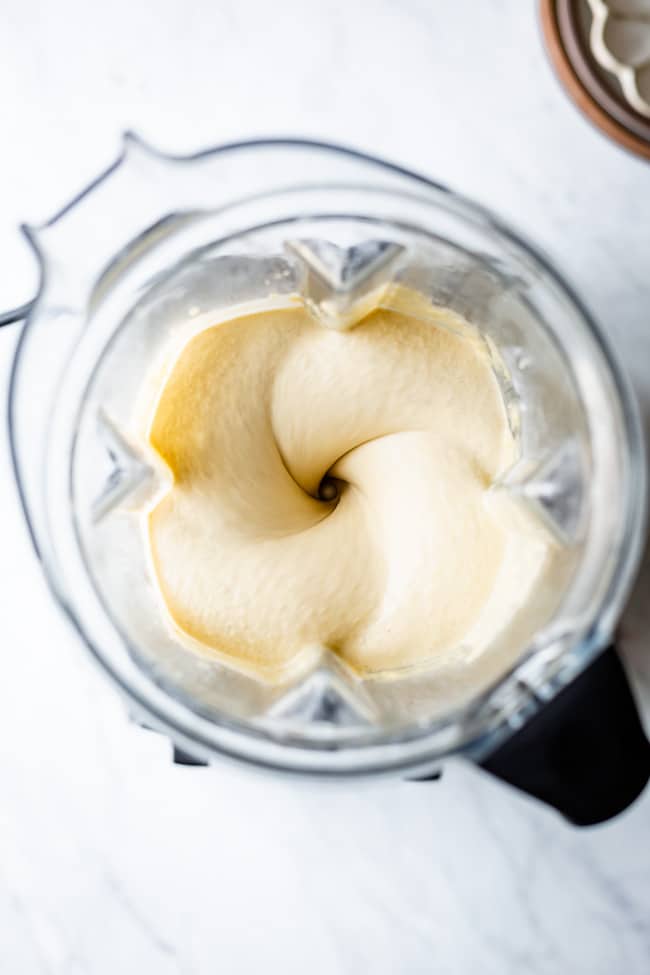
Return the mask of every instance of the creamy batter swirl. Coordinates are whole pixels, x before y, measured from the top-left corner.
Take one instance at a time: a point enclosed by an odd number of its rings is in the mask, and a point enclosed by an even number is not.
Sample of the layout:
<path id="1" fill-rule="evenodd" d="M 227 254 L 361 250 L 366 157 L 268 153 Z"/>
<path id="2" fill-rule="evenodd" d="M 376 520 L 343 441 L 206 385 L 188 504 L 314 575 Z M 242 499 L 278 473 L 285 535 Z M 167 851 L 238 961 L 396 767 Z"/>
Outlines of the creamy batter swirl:
<path id="1" fill-rule="evenodd" d="M 376 309 L 352 329 L 340 332 L 321 327 L 300 304 L 233 318 L 193 335 L 181 351 L 159 393 L 149 431 L 149 442 L 172 471 L 173 486 L 149 513 L 147 537 L 158 586 L 170 619 L 192 646 L 271 679 L 284 671 L 301 653 L 327 647 L 361 674 L 379 674 L 417 665 L 438 665 L 460 653 L 475 655 L 488 648 L 521 609 L 549 562 L 549 540 L 495 515 L 486 494 L 496 478 L 515 461 L 517 450 L 485 343 L 446 312 L 422 311 L 422 303 L 404 296 L 389 309 Z"/>

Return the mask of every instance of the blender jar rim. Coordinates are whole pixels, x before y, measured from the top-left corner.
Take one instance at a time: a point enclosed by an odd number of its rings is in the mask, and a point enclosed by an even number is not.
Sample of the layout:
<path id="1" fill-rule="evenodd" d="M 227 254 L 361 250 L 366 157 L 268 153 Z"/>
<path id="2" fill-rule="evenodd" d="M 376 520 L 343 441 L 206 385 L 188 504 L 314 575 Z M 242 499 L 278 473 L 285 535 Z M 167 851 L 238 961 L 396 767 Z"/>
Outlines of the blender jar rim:
<path id="1" fill-rule="evenodd" d="M 627 461 L 630 467 L 626 481 L 625 522 L 617 564 L 602 600 L 599 614 L 585 630 L 578 645 L 571 649 L 573 666 L 563 679 L 569 680 L 589 663 L 610 637 L 633 579 L 642 551 L 646 510 L 646 489 L 643 436 L 637 407 L 628 382 L 602 333 L 580 300 L 553 265 L 540 251 L 488 210 L 441 184 L 409 170 L 347 147 L 301 139 L 260 139 L 227 144 L 187 157 L 169 156 L 145 146 L 145 151 L 171 166 L 225 154 L 269 149 L 290 150 L 296 149 L 342 155 L 418 183 L 440 198 L 428 201 L 438 205 L 452 204 L 455 217 L 473 222 L 505 239 L 545 274 L 564 293 L 584 326 L 596 342 L 609 370 L 620 407 Z M 289 765 L 255 754 L 255 749 L 242 749 L 239 739 L 231 749 L 231 736 L 240 737 L 239 729 L 224 721 L 225 740 L 217 747 L 211 742 L 202 742 L 196 730 L 175 726 L 168 715 L 158 713 L 152 701 L 124 683 L 78 619 L 72 600 L 61 588 L 46 557 L 42 557 L 45 574 L 60 605 L 98 661 L 146 718 L 162 726 L 191 750 L 197 748 L 205 754 L 232 754 L 259 764 L 292 770 Z M 18 342 L 11 373 L 9 392 L 9 426 L 12 460 L 22 505 L 37 553 L 40 548 L 23 482 L 16 432 L 16 416 L 20 366 L 28 338 L 38 322 L 38 314 L 31 313 Z M 41 273 L 40 295 L 47 277 L 49 257 L 39 243 L 39 232 L 53 226 L 125 162 L 132 144 L 143 148 L 142 141 L 130 133 L 125 136 L 125 150 L 115 163 L 42 227 L 25 229 L 38 257 Z M 408 768 L 440 759 L 446 750 L 434 747 L 432 756 L 423 737 L 417 740 L 421 746 L 406 756 L 393 755 L 388 764 L 390 770 Z M 451 744 L 448 750 L 481 751 L 487 747 L 486 736 L 480 730 L 459 745 Z M 469 712 L 476 713 L 497 687 L 504 684 L 520 664 L 519 659 L 512 669 L 473 702 Z M 434 726 L 446 727 L 459 717 L 452 713 L 428 728 L 427 737 L 431 737 Z M 394 749 L 401 747 L 400 736 L 393 736 L 387 744 L 374 744 L 369 747 Z M 496 734 L 508 734 L 508 722 L 488 731 L 487 738 L 492 743 Z M 335 774 L 364 772 L 363 766 L 336 767 Z M 380 764 L 366 770 L 376 772 L 384 767 Z M 319 768 L 297 769 L 318 772 Z"/>

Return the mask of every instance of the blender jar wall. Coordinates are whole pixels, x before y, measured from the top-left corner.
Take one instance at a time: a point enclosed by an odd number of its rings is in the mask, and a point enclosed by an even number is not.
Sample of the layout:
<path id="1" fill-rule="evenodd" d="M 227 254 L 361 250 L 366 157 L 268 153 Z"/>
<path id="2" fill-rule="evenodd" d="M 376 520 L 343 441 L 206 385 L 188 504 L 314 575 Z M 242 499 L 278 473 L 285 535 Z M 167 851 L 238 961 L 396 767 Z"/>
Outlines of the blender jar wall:
<path id="1" fill-rule="evenodd" d="M 284 767 L 343 772 L 407 767 L 426 762 L 495 730 L 531 705 L 531 695 L 550 679 L 568 680 L 611 633 L 638 557 L 644 495 L 639 427 L 626 388 L 588 318 L 548 266 L 486 214 L 420 178 L 366 158 L 328 147 L 277 143 L 232 147 L 192 160 L 166 160 L 135 145 L 135 153 L 74 207 L 36 235 L 43 267 L 43 287 L 36 310 L 23 336 L 12 383 L 12 435 L 19 479 L 31 525 L 55 591 L 98 658 L 135 703 L 182 742 L 206 753 L 225 752 Z M 196 688 L 205 687 L 207 669 L 197 662 L 195 689 L 176 696 L 167 692 L 169 681 L 135 664 L 122 631 L 103 605 L 80 550 L 71 498 L 71 460 L 84 434 L 79 411 L 96 369 L 121 324 L 129 320 L 158 275 L 174 290 L 168 269 L 194 254 L 185 268 L 190 275 L 195 262 L 228 252 L 233 240 L 248 253 L 280 254 L 290 220 L 294 236 L 307 236 L 314 222 L 326 238 L 343 219 L 383 226 L 385 237 L 439 250 L 426 287 L 434 299 L 452 306 L 488 331 L 527 403 L 535 402 L 529 386 L 538 383 L 536 416 L 521 418 L 523 443 L 550 483 L 548 462 L 557 456 L 549 441 L 563 442 L 565 418 L 578 448 L 569 494 L 588 487 L 589 498 L 580 497 L 574 540 L 580 564 L 566 602 L 551 631 L 539 633 L 519 663 L 497 686 L 450 715 L 410 726 L 373 728 L 339 735 L 337 749 L 319 750 L 315 739 L 240 723 L 242 714 L 217 713 L 195 701 Z M 106 224 L 109 210 L 112 228 L 79 260 L 81 228 Z M 552 490 L 566 493 L 561 463 Z M 551 364 L 536 377 L 535 365 L 545 354 Z M 261 701 L 252 699 L 243 710 L 255 711 Z M 183 214 L 167 215 L 170 200 Z M 549 406 L 561 400 L 567 408 L 554 412 Z M 240 702 L 245 700 L 240 688 L 232 690 Z M 41 388 L 39 403 L 29 392 Z M 315 180 L 302 184 L 305 171 Z M 162 286 L 159 300 L 170 300 Z"/>

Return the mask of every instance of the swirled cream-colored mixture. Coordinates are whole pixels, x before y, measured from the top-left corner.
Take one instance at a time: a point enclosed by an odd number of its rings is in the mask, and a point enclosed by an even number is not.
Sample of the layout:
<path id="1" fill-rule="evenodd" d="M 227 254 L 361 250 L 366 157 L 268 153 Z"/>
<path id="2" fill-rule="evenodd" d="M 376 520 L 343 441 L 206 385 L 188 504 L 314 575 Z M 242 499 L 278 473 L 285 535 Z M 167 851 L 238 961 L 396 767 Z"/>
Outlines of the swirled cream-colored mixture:
<path id="1" fill-rule="evenodd" d="M 170 618 L 193 646 L 270 677 L 283 671 L 300 654 L 316 647 L 329 648 L 358 672 L 376 674 L 415 665 L 437 664 L 461 652 L 475 656 L 491 645 L 518 616 L 549 564 L 551 544 L 542 532 L 528 531 L 498 514 L 487 500 L 490 486 L 516 459 L 517 449 L 485 342 L 450 314 L 433 310 L 405 294 L 391 309 L 376 309 L 352 329 L 340 332 L 320 326 L 297 301 L 291 306 L 234 318 L 196 333 L 183 347 L 159 393 L 149 432 L 150 443 L 173 472 L 173 487 L 148 514 L 148 539 L 157 581 Z"/>

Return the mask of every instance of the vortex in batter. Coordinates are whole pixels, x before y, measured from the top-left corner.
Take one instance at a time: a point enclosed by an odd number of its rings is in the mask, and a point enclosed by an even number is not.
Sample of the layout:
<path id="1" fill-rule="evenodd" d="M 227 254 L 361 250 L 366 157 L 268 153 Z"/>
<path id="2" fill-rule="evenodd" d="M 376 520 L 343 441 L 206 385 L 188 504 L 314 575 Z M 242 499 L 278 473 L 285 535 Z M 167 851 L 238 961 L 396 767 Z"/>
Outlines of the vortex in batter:
<path id="1" fill-rule="evenodd" d="M 318 325 L 300 302 L 233 318 L 194 334 L 181 350 L 159 392 L 149 429 L 149 441 L 173 474 L 173 487 L 147 514 L 147 539 L 160 593 L 170 620 L 189 645 L 271 680 L 284 673 L 300 654 L 327 647 L 358 673 L 378 675 L 415 666 L 435 666 L 462 653 L 474 657 L 490 647 L 521 612 L 550 564 L 552 544 L 542 531 L 522 531 L 520 523 L 499 516 L 488 501 L 490 485 L 514 462 L 518 451 L 487 347 L 475 331 L 461 326 L 449 312 L 409 313 L 422 305 L 405 295 L 390 308 L 377 308 L 353 328 L 340 332 Z"/>

